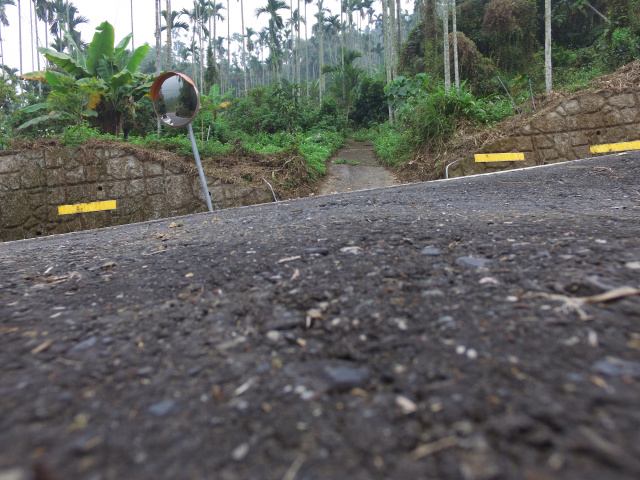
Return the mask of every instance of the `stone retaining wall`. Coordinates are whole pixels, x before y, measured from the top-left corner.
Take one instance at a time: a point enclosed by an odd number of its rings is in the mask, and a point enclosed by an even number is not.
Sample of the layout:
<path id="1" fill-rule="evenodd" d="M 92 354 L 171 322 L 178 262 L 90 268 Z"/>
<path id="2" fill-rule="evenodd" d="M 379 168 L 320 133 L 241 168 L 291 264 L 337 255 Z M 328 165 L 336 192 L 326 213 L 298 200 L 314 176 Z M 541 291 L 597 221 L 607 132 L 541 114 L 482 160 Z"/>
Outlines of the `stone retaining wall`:
<path id="1" fill-rule="evenodd" d="M 595 145 L 640 140 L 640 88 L 621 93 L 606 91 L 578 94 L 551 110 L 539 113 L 526 125 L 514 134 L 482 149 L 479 153 L 498 153 L 521 152 L 525 153 L 525 161 L 507 162 L 475 163 L 473 158 L 468 158 L 451 167 L 449 175 L 453 177 L 485 173 L 501 170 L 553 163 L 591 157 L 590 146 Z"/>
<path id="2" fill-rule="evenodd" d="M 206 211 L 206 206 L 199 178 L 196 173 L 189 172 L 179 166 L 156 161 L 141 159 L 123 149 L 117 148 L 72 149 L 54 148 L 16 152 L 0 152 L 0 242 L 143 221 Z M 274 201 L 270 192 L 247 185 L 228 184 L 214 178 L 207 178 L 214 208 L 219 209 Z M 115 199 L 118 208 L 111 211 L 58 215 L 58 206 L 97 202 Z"/>

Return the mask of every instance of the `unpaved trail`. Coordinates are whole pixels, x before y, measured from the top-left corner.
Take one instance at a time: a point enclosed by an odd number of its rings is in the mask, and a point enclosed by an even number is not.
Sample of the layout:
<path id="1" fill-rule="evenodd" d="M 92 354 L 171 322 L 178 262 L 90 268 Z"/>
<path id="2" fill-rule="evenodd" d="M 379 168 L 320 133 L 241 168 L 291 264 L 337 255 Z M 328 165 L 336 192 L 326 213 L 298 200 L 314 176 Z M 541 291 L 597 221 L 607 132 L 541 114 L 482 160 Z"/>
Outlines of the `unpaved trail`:
<path id="1" fill-rule="evenodd" d="M 327 167 L 327 176 L 319 191 L 321 195 L 354 191 L 395 185 L 400 184 L 393 174 L 377 163 L 373 149 L 373 144 L 369 141 L 364 142 L 352 140 L 347 140 L 347 146 L 343 148 L 329 160 Z M 339 158 L 355 164 L 334 164 Z"/>

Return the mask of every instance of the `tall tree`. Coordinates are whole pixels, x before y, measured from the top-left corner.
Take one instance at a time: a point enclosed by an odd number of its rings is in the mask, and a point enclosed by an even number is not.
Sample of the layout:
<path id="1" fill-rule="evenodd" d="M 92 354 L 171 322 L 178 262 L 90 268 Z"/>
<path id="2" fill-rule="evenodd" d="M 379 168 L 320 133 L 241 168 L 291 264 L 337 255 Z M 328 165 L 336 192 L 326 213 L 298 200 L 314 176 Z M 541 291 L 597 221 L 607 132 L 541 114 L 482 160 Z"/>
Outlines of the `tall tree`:
<path id="1" fill-rule="evenodd" d="M 319 41 L 319 71 L 321 72 L 324 66 L 324 32 L 325 14 L 328 10 L 323 6 L 324 0 L 317 0 L 318 12 L 315 14 L 317 22 L 314 27 Z M 319 84 L 319 101 L 321 105 L 323 100 L 324 82 L 324 78 L 320 73 Z"/>
<path id="2" fill-rule="evenodd" d="M 387 0 L 381 0 L 382 10 L 383 33 L 384 41 L 384 48 L 385 66 L 387 82 L 389 84 L 393 80 L 393 76 L 391 67 L 392 47 L 391 48 L 389 19 L 388 4 Z M 390 116 L 391 116 L 392 109 L 389 106 Z"/>
<path id="3" fill-rule="evenodd" d="M 133 0 L 130 0 L 130 10 L 131 30 L 131 35 L 132 33 L 131 39 L 132 51 L 136 50 L 135 49 L 134 34 L 134 26 L 133 5 Z"/>
<path id="4" fill-rule="evenodd" d="M 3 26 L 8 27 L 9 23 L 8 18 L 6 14 L 6 6 L 15 6 L 14 0 L 0 0 L 0 56 L 1 58 L 0 63 L 5 64 L 4 58 L 3 43 L 1 28 Z"/>
<path id="5" fill-rule="evenodd" d="M 244 86 L 245 96 L 248 92 L 247 70 L 246 53 L 246 36 L 244 35 L 245 31 L 244 22 L 244 11 L 243 0 L 238 0 L 240 3 L 241 22 L 242 32 L 243 33 L 242 38 L 242 62 L 243 66 Z"/>
<path id="6" fill-rule="evenodd" d="M 447 0 L 443 7 L 443 42 L 444 64 L 444 73 L 445 91 L 449 92 L 451 87 L 450 66 L 450 51 L 449 28 L 449 9 L 450 5 L 448 0 Z"/>
<path id="7" fill-rule="evenodd" d="M 457 9 L 456 0 L 451 0 L 452 4 L 452 18 L 453 38 L 454 78 L 456 90 L 460 88 L 459 64 L 458 49 L 457 20 Z M 448 51 L 446 54 L 448 55 Z"/>
<path id="8" fill-rule="evenodd" d="M 155 33 L 156 41 L 156 75 L 159 75 L 161 71 L 161 21 L 160 22 L 161 14 L 161 0 L 154 0 L 155 4 L 155 9 L 156 29 Z"/>
<path id="9" fill-rule="evenodd" d="M 171 35 L 167 37 L 166 48 L 171 51 L 173 47 L 172 40 L 177 31 L 183 31 L 188 34 L 189 30 L 189 26 L 186 22 L 178 20 L 178 18 L 182 13 L 176 11 L 172 11 L 170 16 L 168 15 L 166 10 L 161 10 L 161 19 L 165 19 L 165 24 L 161 26 L 161 32 L 168 30 L 169 22 L 171 26 Z M 167 63 L 165 63 L 165 70 L 169 70 L 173 68 L 173 51 L 170 56 L 168 53 L 165 58 Z"/>
<path id="10" fill-rule="evenodd" d="M 355 60 L 362 56 L 360 52 L 353 50 L 347 50 L 341 54 L 340 65 L 336 66 L 328 65 L 323 67 L 322 74 L 332 73 L 332 81 L 329 87 L 330 92 L 346 111 L 346 119 L 348 123 L 350 113 L 357 96 L 358 87 L 362 78 L 365 73 L 363 69 L 355 65 Z"/>
<path id="11" fill-rule="evenodd" d="M 213 0 L 209 0 L 208 7 L 209 31 L 214 33 L 209 36 L 209 46 L 212 50 L 212 62 L 216 69 L 217 74 L 219 74 L 216 57 L 217 47 L 214 45 L 216 41 L 217 37 L 217 20 L 223 21 L 226 19 L 221 15 L 220 11 L 225 9 L 221 3 L 217 3 Z"/>
<path id="12" fill-rule="evenodd" d="M 42 21 L 45 25 L 45 46 L 48 46 L 48 36 L 49 24 L 52 20 L 52 11 L 51 6 L 48 0 L 34 0 L 35 6 L 35 12 L 38 19 Z"/>
<path id="13" fill-rule="evenodd" d="M 268 15 L 269 48 L 270 54 L 269 60 L 277 79 L 279 71 L 279 63 L 281 60 L 281 43 L 280 32 L 284 27 L 284 21 L 279 11 L 285 9 L 290 9 L 283 0 L 267 0 L 267 5 L 256 9 L 255 14 L 258 19 L 263 13 Z"/>
<path id="14" fill-rule="evenodd" d="M 313 2 L 313 0 L 304 0 L 305 12 L 304 16 L 305 32 L 305 69 L 306 85 L 306 89 L 307 99 L 310 95 L 309 68 L 310 67 L 309 60 L 309 51 L 308 30 L 307 25 L 308 27 L 307 16 L 307 5 Z"/>
<path id="15" fill-rule="evenodd" d="M 22 24 L 21 17 L 22 19 L 21 12 L 21 0 L 16 0 L 18 1 L 19 21 L 18 20 L 19 28 L 19 49 L 20 75 L 24 74 L 23 73 L 23 62 L 22 41 Z"/>
<path id="16" fill-rule="evenodd" d="M 550 93 L 552 90 L 552 48 L 551 11 L 551 0 L 545 0 L 545 81 L 546 93 Z"/>
<path id="17" fill-rule="evenodd" d="M 174 21 L 173 12 L 171 6 L 171 0 L 166 0 L 166 31 L 166 50 L 167 48 L 166 57 L 166 70 L 172 70 L 172 39 L 173 19 Z"/>
<path id="18" fill-rule="evenodd" d="M 395 15 L 396 6 L 394 0 L 389 0 L 389 14 L 390 32 L 391 48 L 392 58 L 390 59 L 392 67 L 392 74 L 395 78 L 396 74 L 396 69 L 397 57 L 400 50 L 400 46 L 397 35 L 394 33 L 396 30 L 396 13 Z"/>

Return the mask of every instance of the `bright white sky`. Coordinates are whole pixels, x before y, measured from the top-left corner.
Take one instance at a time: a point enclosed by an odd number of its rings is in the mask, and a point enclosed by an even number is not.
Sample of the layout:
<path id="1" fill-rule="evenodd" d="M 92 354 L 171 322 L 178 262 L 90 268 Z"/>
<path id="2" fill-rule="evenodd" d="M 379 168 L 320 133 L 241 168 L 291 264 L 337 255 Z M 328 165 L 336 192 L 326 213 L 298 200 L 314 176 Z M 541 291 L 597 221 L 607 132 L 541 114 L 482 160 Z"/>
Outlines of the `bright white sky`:
<path id="1" fill-rule="evenodd" d="M 89 23 L 81 26 L 80 31 L 85 42 L 90 42 L 97 26 L 104 21 L 111 23 L 115 29 L 116 44 L 131 31 L 131 0 L 71 0 L 78 9 L 80 15 L 89 18 Z M 136 48 L 146 42 L 155 46 L 155 31 L 154 4 L 153 0 L 133 0 L 134 44 Z M 16 0 L 16 6 L 7 6 L 6 11 L 10 26 L 2 28 L 2 34 L 4 54 L 4 63 L 19 70 L 18 9 Z M 37 70 L 37 60 L 32 63 L 31 42 L 29 0 L 21 0 L 22 8 L 22 27 L 23 73 Z M 266 5 L 266 0 L 244 0 L 245 26 L 258 30 L 267 25 L 267 18 L 263 14 L 260 19 L 256 19 L 255 12 L 256 8 Z M 231 33 L 241 31 L 239 0 L 229 0 L 229 7 L 231 14 Z M 179 11 L 185 8 L 193 8 L 193 0 L 171 0 L 172 10 Z M 325 0 L 325 6 L 335 14 L 339 13 L 339 0 Z M 314 20 L 308 24 L 310 36 L 312 24 L 316 22 L 312 15 L 318 11 L 315 2 L 307 6 L 308 16 Z M 226 36 L 226 21 L 222 24 L 218 24 L 218 36 Z M 413 1 L 403 0 L 403 8 L 412 10 Z M 226 10 L 227 0 L 218 0 L 226 8 L 222 13 L 226 20 L 230 14 Z M 41 44 L 44 44 L 44 25 L 39 23 Z M 301 0 L 301 9 L 304 15 L 304 2 Z M 288 12 L 283 10 L 283 17 L 287 18 Z M 294 9 L 297 8 L 297 0 L 294 0 Z M 161 3 L 165 8 L 165 0 Z"/>

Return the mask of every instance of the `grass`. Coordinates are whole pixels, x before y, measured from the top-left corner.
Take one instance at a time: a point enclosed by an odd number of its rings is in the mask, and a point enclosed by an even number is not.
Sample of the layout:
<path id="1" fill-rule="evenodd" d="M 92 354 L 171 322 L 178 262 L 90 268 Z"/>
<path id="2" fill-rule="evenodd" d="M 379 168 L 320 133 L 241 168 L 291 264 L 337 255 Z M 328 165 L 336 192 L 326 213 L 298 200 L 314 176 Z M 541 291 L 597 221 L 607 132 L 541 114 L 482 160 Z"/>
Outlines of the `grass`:
<path id="1" fill-rule="evenodd" d="M 333 164 L 339 165 L 337 164 L 344 164 L 348 165 L 355 166 L 359 165 L 359 162 L 350 160 L 348 160 L 341 158 L 339 158 L 335 160 L 334 159 Z"/>

